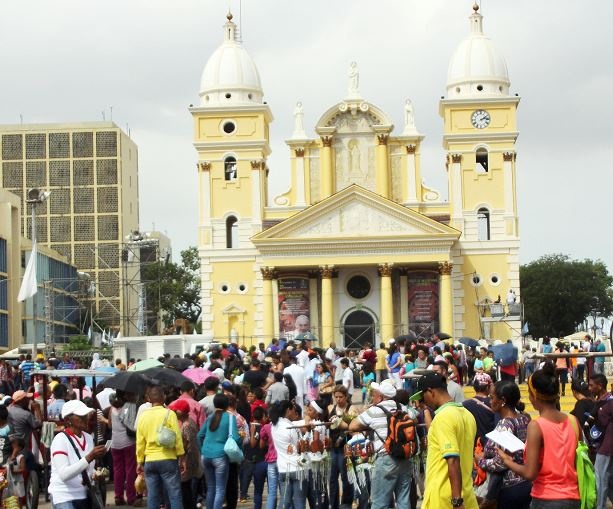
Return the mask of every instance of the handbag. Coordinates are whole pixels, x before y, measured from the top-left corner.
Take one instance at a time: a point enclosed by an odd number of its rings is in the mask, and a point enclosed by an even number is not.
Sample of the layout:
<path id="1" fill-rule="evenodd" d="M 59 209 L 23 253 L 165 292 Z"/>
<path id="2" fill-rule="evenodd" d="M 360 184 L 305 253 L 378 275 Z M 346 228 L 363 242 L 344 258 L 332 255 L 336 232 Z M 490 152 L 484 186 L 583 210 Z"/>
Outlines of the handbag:
<path id="1" fill-rule="evenodd" d="M 83 482 L 87 489 L 87 494 L 90 506 L 90 509 L 105 509 L 105 504 L 101 492 L 97 483 L 93 484 L 87 473 L 87 468 L 81 473 Z M 66 436 L 77 456 L 79 460 L 83 458 L 72 440 L 68 434 L 64 432 Z"/>
<path id="2" fill-rule="evenodd" d="M 224 446 L 224 451 L 228 458 L 231 463 L 241 463 L 244 458 L 243 452 L 237 443 L 234 439 L 232 435 L 232 415 L 228 413 L 229 421 L 229 433 L 228 437 Z"/>
<path id="3" fill-rule="evenodd" d="M 166 426 L 167 421 L 170 413 L 170 409 L 168 409 L 164 420 L 160 426 L 157 431 L 156 442 L 158 446 L 165 448 L 174 448 L 176 441 L 176 434 L 174 430 Z"/>

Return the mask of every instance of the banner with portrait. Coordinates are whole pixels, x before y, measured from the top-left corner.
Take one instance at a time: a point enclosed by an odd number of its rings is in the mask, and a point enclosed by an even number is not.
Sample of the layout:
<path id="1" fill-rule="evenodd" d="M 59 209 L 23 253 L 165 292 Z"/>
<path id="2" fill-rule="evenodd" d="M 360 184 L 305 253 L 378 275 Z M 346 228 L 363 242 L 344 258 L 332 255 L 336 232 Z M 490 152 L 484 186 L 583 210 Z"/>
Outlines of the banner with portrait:
<path id="1" fill-rule="evenodd" d="M 439 276 L 438 272 L 432 271 L 417 271 L 415 272 L 409 272 L 407 276 L 408 282 L 409 330 L 418 337 L 429 338 L 433 333 L 438 332 L 439 324 Z"/>
<path id="2" fill-rule="evenodd" d="M 287 276 L 278 279 L 279 333 L 282 338 L 294 338 L 298 335 L 307 333 L 311 330 L 310 319 L 310 305 L 309 278 L 302 276 Z"/>

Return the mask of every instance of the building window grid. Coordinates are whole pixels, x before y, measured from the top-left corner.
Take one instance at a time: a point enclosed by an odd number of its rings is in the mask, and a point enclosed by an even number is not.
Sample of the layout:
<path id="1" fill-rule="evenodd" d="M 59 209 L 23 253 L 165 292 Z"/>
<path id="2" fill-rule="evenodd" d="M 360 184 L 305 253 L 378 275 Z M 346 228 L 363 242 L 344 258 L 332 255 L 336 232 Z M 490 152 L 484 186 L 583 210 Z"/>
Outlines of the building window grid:
<path id="1" fill-rule="evenodd" d="M 45 161 L 26 161 L 26 188 L 43 188 L 47 186 L 47 169 Z"/>
<path id="2" fill-rule="evenodd" d="M 26 159 L 46 159 L 47 149 L 47 137 L 45 133 L 33 133 L 31 134 L 26 134 L 25 139 L 25 148 L 26 146 L 25 155 Z"/>

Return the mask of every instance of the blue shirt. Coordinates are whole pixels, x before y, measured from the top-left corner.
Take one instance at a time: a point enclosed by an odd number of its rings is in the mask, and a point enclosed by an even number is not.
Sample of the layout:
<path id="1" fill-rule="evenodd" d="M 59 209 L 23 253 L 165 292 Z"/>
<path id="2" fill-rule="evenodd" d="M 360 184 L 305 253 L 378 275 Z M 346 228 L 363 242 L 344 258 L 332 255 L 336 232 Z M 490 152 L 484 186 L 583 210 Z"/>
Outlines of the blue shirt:
<path id="1" fill-rule="evenodd" d="M 229 436 L 230 426 L 232 431 L 232 436 L 240 447 L 241 442 L 237 427 L 236 417 L 227 412 L 223 412 L 219 425 L 216 430 L 210 431 L 210 425 L 214 417 L 214 414 L 208 417 L 198 433 L 198 441 L 201 446 L 201 454 L 204 458 L 209 459 L 219 458 L 225 456 L 224 447 Z"/>
<path id="2" fill-rule="evenodd" d="M 391 368 L 391 373 L 396 373 L 400 371 L 401 367 L 401 365 L 394 367 L 393 366 L 397 363 L 400 356 L 399 352 L 395 352 L 392 354 L 387 356 L 387 360 L 388 364 Z"/>
<path id="3" fill-rule="evenodd" d="M 602 342 L 598 344 L 595 350 L 595 351 L 600 353 L 606 351 L 606 347 L 605 346 Z M 604 363 L 604 357 L 602 357 L 598 356 L 600 357 L 595 357 L 594 362 L 599 363 Z"/>

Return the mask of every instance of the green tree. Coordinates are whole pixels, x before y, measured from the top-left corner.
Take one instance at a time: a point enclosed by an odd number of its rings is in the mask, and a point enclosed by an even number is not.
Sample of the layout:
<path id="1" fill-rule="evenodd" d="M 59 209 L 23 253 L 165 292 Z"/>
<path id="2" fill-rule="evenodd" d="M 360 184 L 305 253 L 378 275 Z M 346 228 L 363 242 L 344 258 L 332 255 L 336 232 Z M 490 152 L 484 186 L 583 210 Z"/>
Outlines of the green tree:
<path id="1" fill-rule="evenodd" d="M 159 261 L 144 267 L 141 276 L 145 284 L 147 305 L 148 309 L 156 315 L 161 311 L 165 325 L 170 326 L 177 319 L 185 319 L 192 324 L 196 323 L 201 313 L 200 294 L 200 263 L 197 248 L 191 247 L 181 252 L 181 263 Z"/>
<path id="2" fill-rule="evenodd" d="M 553 254 L 544 256 L 520 268 L 521 297 L 524 304 L 524 315 L 529 324 L 530 333 L 535 337 L 565 335 L 571 334 L 595 308 L 600 316 L 608 316 L 613 310 L 613 278 L 602 261 L 582 260 L 571 260 L 567 255 Z"/>

